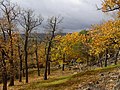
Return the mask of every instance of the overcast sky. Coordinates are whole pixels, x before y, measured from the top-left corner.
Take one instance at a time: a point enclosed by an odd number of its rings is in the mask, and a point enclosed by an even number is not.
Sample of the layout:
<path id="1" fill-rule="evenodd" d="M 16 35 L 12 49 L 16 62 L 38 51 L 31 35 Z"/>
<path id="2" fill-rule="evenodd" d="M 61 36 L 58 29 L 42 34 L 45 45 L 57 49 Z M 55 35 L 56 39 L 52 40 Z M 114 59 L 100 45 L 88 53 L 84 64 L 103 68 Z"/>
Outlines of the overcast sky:
<path id="1" fill-rule="evenodd" d="M 97 10 L 97 9 L 96 5 L 100 7 L 101 7 L 101 0 L 10 0 L 15 3 L 16 3 L 22 7 L 26 8 L 30 8 L 34 10 L 37 14 L 41 14 L 45 19 L 45 21 L 48 17 L 52 16 L 56 16 L 60 15 L 64 17 L 63 24 L 62 23 L 62 28 L 64 28 L 64 32 L 68 32 L 81 31 L 79 30 L 84 29 L 91 28 L 89 27 L 93 24 L 97 24 L 96 23 L 98 24 L 102 22 L 104 21 L 102 20 L 108 20 L 108 16 L 102 12 Z"/>

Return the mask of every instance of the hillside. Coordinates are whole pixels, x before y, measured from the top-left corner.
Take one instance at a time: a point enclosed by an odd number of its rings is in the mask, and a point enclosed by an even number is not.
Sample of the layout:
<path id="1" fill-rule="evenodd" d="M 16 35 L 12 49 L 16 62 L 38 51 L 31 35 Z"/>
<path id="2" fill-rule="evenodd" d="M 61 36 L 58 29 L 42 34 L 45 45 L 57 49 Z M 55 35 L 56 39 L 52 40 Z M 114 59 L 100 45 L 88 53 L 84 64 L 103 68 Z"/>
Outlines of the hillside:
<path id="1" fill-rule="evenodd" d="M 20 83 L 17 81 L 16 80 L 16 85 L 13 87 L 8 87 L 9 89 L 7 90 L 120 90 L 120 85 L 119 87 L 120 83 L 120 82 L 118 82 L 120 78 L 120 65 L 115 65 L 117 66 L 111 66 L 104 68 L 97 68 L 97 69 L 84 72 L 76 72 L 72 71 L 72 72 L 67 70 L 65 71 L 57 70 L 53 70 L 50 76 L 49 75 L 49 80 L 44 81 L 43 82 L 42 77 L 37 77 L 39 76 L 35 75 L 36 70 L 30 72 L 31 74 L 30 73 L 30 77 L 29 81 L 30 80 L 29 84 L 25 84 L 25 82 Z M 115 89 L 115 88 L 119 88 L 119 89 Z"/>
<path id="2" fill-rule="evenodd" d="M 120 0 L 99 0 L 98 1 L 82 0 L 34 0 L 36 1 L 30 0 L 27 2 L 24 0 L 0 0 L 0 12 L 1 10 L 0 19 L 0 90 L 120 90 Z M 103 13 L 110 12 L 114 14 L 108 13 L 104 15 Z"/>

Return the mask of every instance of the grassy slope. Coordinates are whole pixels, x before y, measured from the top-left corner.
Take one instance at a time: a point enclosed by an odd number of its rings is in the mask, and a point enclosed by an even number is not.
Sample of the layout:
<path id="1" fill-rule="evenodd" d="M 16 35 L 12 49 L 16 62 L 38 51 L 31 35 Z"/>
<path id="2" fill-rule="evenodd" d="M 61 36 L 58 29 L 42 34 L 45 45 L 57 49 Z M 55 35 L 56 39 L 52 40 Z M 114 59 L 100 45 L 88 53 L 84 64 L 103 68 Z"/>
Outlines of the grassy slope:
<path id="1" fill-rule="evenodd" d="M 44 81 L 42 77 L 34 76 L 36 75 L 31 75 L 30 80 L 29 79 L 30 83 L 26 84 L 24 82 L 22 83 L 18 83 L 20 82 L 16 81 L 17 85 L 13 87 L 9 87 L 10 90 L 73 90 L 77 88 L 78 86 L 78 85 L 82 84 L 80 85 L 85 85 L 90 82 L 95 81 L 97 81 L 99 78 L 100 73 L 109 72 L 114 72 L 118 67 L 119 69 L 120 65 L 115 65 L 117 66 L 111 66 L 104 68 L 97 68 L 97 69 L 84 72 L 83 72 L 76 74 L 70 74 L 67 70 L 66 72 L 62 72 L 58 70 L 53 72 L 53 73 L 50 77 L 49 75 L 49 80 Z"/>

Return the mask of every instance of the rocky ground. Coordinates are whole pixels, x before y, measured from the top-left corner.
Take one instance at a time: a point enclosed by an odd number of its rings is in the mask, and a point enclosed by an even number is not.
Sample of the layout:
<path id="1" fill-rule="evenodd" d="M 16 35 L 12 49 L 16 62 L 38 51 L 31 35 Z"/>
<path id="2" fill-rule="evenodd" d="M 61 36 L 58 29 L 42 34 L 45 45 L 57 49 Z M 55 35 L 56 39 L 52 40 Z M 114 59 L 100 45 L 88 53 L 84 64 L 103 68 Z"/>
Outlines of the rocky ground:
<path id="1" fill-rule="evenodd" d="M 77 69 L 73 70 L 74 69 L 69 70 L 65 69 L 65 71 L 61 71 L 61 69 L 52 71 L 51 75 L 50 75 L 48 80 L 43 80 L 43 76 L 41 74 L 40 78 L 36 73 L 37 73 L 37 69 L 35 73 L 34 69 L 31 74 L 29 76 L 29 82 L 27 85 L 25 82 L 25 78 L 23 78 L 23 82 L 21 84 L 17 79 L 15 82 L 15 86 L 13 87 L 8 87 L 8 90 L 120 90 L 120 65 L 114 65 L 112 66 L 111 66 L 100 68 L 101 67 L 89 69 L 85 71 L 75 70 Z M 2 90 L 2 84 L 0 84 L 0 90 Z"/>
<path id="2" fill-rule="evenodd" d="M 98 73 L 96 76 L 97 77 L 99 77 L 97 80 L 93 81 L 83 84 L 79 84 L 77 89 L 75 90 L 120 90 L 120 68 L 117 68 L 117 69 L 107 72 Z"/>

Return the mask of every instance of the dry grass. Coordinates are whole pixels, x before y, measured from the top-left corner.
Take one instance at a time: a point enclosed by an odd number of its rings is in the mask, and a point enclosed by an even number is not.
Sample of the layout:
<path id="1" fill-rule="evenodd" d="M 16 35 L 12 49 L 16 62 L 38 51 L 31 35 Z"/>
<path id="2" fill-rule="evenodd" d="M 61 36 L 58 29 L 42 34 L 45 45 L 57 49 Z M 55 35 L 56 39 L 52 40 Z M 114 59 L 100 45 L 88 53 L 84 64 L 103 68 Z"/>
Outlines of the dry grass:
<path id="1" fill-rule="evenodd" d="M 15 86 L 13 87 L 8 87 L 8 90 L 74 90 L 78 88 L 80 84 L 82 86 L 83 86 L 89 83 L 89 82 L 93 82 L 98 80 L 100 78 L 99 74 L 101 73 L 108 72 L 114 72 L 112 71 L 116 70 L 116 68 L 120 67 L 120 65 L 116 65 L 118 66 L 111 66 L 104 68 L 96 68 L 98 69 L 88 71 L 75 74 L 73 74 L 73 71 L 71 71 L 65 70 L 67 71 L 56 70 L 52 71 L 50 76 L 48 78 L 50 79 L 46 80 L 43 80 L 43 76 L 38 77 L 36 71 L 34 70 L 35 71 L 30 71 L 31 74 L 29 76 L 29 83 L 27 84 L 26 85 L 25 80 L 23 77 L 23 81 L 22 83 L 18 82 L 18 80 L 15 81 Z M 43 75 L 43 72 L 40 74 Z"/>

